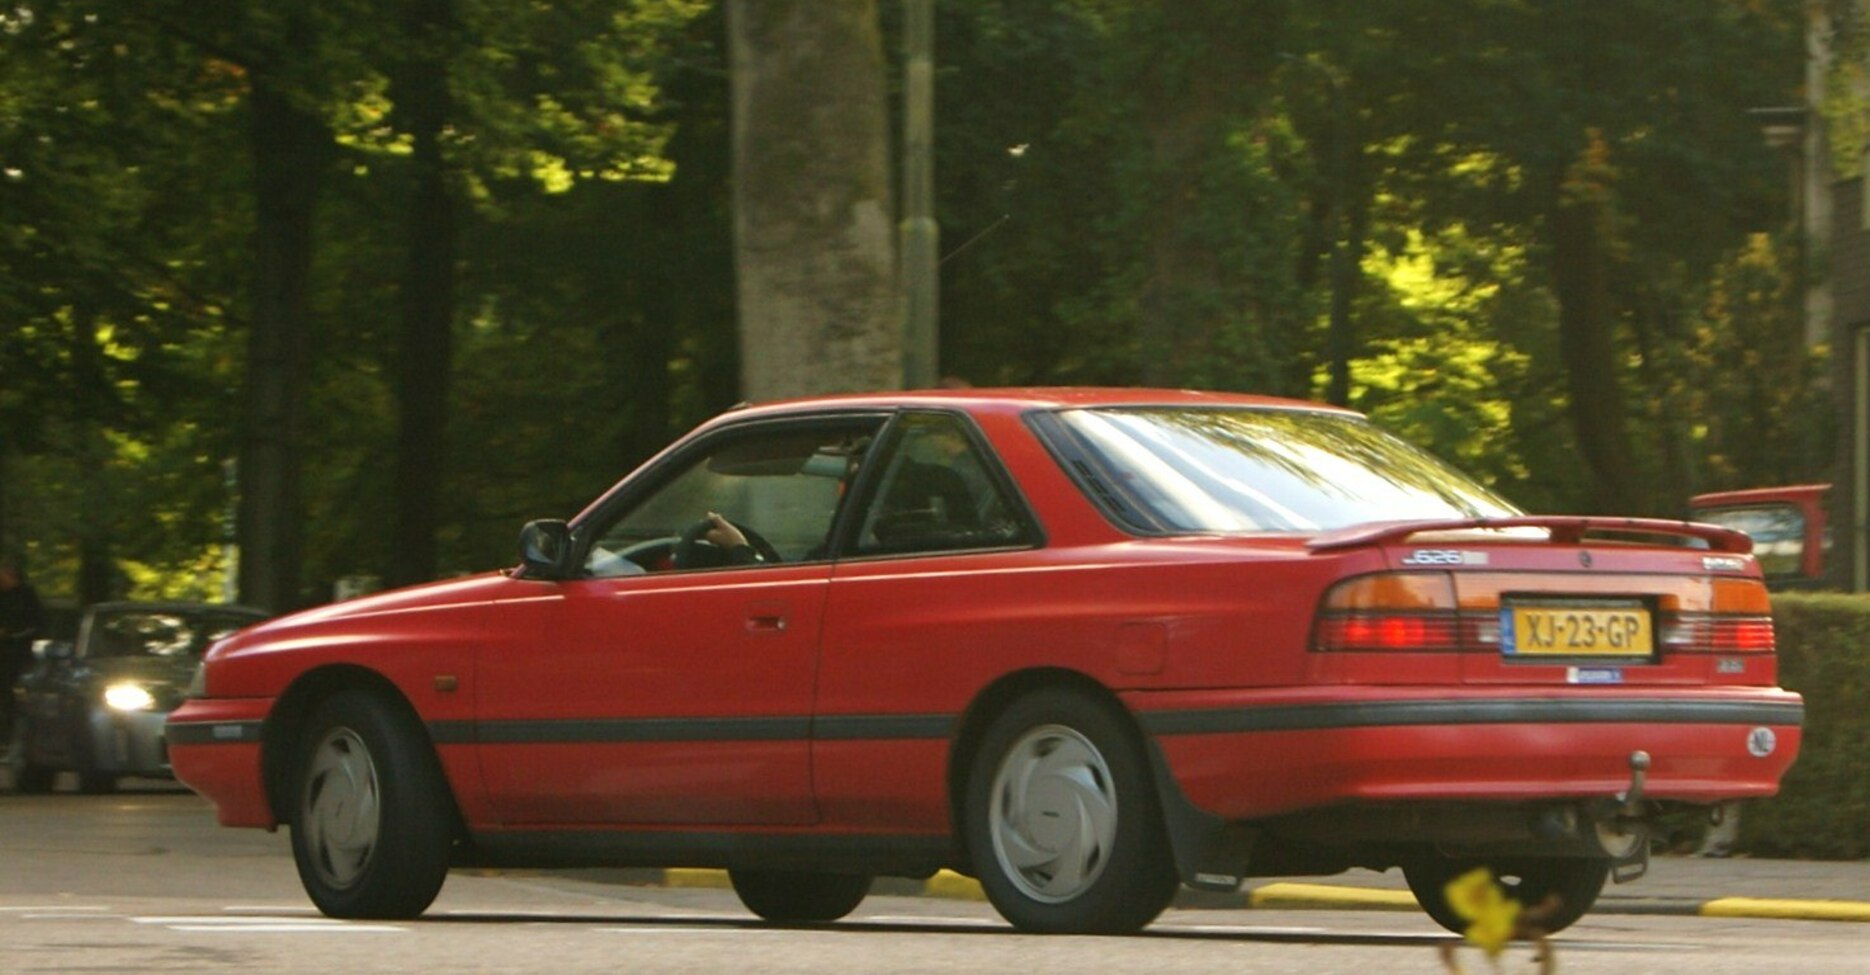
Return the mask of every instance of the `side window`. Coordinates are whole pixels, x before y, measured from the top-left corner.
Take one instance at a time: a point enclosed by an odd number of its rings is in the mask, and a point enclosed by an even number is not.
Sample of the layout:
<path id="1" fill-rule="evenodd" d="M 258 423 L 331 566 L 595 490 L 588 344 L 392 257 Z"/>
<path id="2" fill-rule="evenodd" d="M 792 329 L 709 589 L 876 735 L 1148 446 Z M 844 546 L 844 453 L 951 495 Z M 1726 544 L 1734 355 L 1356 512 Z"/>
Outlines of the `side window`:
<path id="1" fill-rule="evenodd" d="M 678 462 L 679 468 L 650 493 L 600 527 L 583 565 L 586 575 L 601 578 L 661 571 L 815 561 L 827 557 L 829 535 L 845 488 L 878 422 L 867 420 L 809 429 L 794 427 L 729 435 Z M 710 538 L 710 512 L 722 515 L 745 542 L 724 548 Z"/>
<path id="2" fill-rule="evenodd" d="M 1022 519 L 958 417 L 946 414 L 909 414 L 900 420 L 899 433 L 880 462 L 883 466 L 860 527 L 855 549 L 857 554 L 890 554 L 1004 547 L 1030 541 Z"/>
<path id="3" fill-rule="evenodd" d="M 1796 506 L 1788 504 L 1764 504 L 1752 506 L 1713 509 L 1695 512 L 1695 518 L 1748 534 L 1754 542 L 1754 552 L 1764 575 L 1771 579 L 1800 575 L 1805 541 L 1805 518 Z"/>

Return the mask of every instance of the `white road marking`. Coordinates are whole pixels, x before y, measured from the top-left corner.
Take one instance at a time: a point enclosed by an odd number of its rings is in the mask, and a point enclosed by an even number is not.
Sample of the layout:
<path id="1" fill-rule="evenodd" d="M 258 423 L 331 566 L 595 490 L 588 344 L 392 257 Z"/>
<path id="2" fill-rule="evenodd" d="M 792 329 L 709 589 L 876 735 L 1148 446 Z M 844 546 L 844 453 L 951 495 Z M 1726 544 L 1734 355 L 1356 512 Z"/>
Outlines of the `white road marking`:
<path id="1" fill-rule="evenodd" d="M 1298 926 L 1253 926 L 1198 924 L 1155 924 L 1145 930 L 1156 932 L 1183 933 L 1212 933 L 1246 935 L 1250 934 L 1271 935 L 1314 935 L 1330 933 L 1330 929 L 1322 927 Z"/>
<path id="2" fill-rule="evenodd" d="M 637 934 L 695 934 L 713 936 L 718 936 L 723 933 L 721 928 L 717 926 L 686 927 L 637 926 L 611 927 L 596 927 L 591 930 L 608 933 Z M 735 933 L 763 935 L 809 933 L 810 929 L 746 927 L 733 929 Z"/>
<path id="3" fill-rule="evenodd" d="M 357 924 L 338 926 L 324 926 L 301 923 L 282 923 L 276 924 L 227 925 L 223 924 L 167 924 L 168 929 L 179 932 L 248 933 L 313 933 L 336 934 L 371 933 L 405 933 L 407 929 L 391 926 Z"/>
<path id="4" fill-rule="evenodd" d="M 134 923 L 165 926 L 175 931 L 233 933 L 372 933 L 405 932 L 409 929 L 400 926 L 363 924 L 322 917 L 283 918 L 248 915 L 244 916 L 186 915 L 182 916 L 135 916 L 130 918 Z"/>
<path id="5" fill-rule="evenodd" d="M 913 924 L 943 926 L 1000 927 L 1010 928 L 1006 922 L 974 917 L 943 917 L 927 915 L 912 916 L 908 915 L 865 914 L 851 917 L 850 921 L 889 924 Z"/>

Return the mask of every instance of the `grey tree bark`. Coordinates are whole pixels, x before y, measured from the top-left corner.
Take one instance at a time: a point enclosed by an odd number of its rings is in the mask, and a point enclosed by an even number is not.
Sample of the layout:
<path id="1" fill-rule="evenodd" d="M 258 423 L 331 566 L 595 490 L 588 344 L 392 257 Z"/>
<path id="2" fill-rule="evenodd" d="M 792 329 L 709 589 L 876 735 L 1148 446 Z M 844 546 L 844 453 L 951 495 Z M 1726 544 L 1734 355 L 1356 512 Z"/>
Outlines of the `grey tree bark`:
<path id="1" fill-rule="evenodd" d="M 735 239 L 740 332 L 742 396 L 755 401 L 839 391 L 897 388 L 903 383 L 902 298 L 898 284 L 882 56 L 875 0 L 729 0 L 728 9 L 733 102 Z"/>

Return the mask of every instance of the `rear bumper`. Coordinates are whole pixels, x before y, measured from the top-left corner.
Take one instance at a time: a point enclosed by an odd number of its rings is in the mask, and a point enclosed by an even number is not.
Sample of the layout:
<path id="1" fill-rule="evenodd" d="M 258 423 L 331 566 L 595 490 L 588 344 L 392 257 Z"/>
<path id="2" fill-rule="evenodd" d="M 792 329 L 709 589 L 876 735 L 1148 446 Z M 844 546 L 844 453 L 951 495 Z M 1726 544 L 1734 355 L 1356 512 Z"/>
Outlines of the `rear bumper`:
<path id="1" fill-rule="evenodd" d="M 220 825 L 271 828 L 278 824 L 267 796 L 262 766 L 260 731 L 273 699 L 200 699 L 189 701 L 171 715 L 165 729 L 174 777 L 213 803 Z"/>
<path id="2" fill-rule="evenodd" d="M 1160 747 L 1174 779 L 1194 806 L 1227 820 L 1246 820 L 1347 803 L 1448 802 L 1517 802 L 1614 796 L 1630 786 L 1630 754 L 1640 750 L 1650 755 L 1646 797 L 1701 804 L 1773 794 L 1799 749 L 1803 704 L 1799 695 L 1773 688 L 1653 689 L 1634 692 L 1553 695 L 1549 690 L 1494 688 L 1426 693 L 1418 688 L 1337 687 L 1321 689 L 1133 693 L 1124 700 Z"/>

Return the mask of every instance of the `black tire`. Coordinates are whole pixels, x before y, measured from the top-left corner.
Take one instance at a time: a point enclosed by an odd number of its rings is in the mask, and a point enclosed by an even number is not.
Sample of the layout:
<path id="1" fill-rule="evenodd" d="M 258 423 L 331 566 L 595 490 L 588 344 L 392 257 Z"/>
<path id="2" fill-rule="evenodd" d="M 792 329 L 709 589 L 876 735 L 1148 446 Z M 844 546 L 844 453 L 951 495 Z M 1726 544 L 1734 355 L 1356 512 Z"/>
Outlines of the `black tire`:
<path id="1" fill-rule="evenodd" d="M 7 756 L 7 765 L 13 791 L 23 794 L 48 794 L 53 788 L 56 770 L 50 767 L 34 763 L 29 760 L 27 751 L 28 731 L 26 719 L 22 717 L 15 720 Z"/>
<path id="2" fill-rule="evenodd" d="M 1050 688 L 1022 697 L 991 721 L 973 757 L 964 799 L 965 840 L 973 869 L 992 905 L 1015 927 L 1030 932 L 1119 934 L 1137 931 L 1155 919 L 1174 897 L 1179 881 L 1143 747 L 1129 724 L 1114 707 L 1076 690 Z"/>
<path id="3" fill-rule="evenodd" d="M 865 899 L 872 885 L 872 876 L 801 871 L 759 870 L 729 870 L 729 876 L 737 896 L 750 911 L 766 920 L 783 923 L 820 923 L 834 921 L 849 914 Z"/>
<path id="4" fill-rule="evenodd" d="M 111 794 L 117 791 L 118 779 L 114 774 L 91 770 L 79 770 L 78 775 L 78 788 L 81 793 L 95 795 Z"/>
<path id="5" fill-rule="evenodd" d="M 1450 881 L 1482 866 L 1490 869 L 1508 898 L 1520 903 L 1523 910 L 1537 908 L 1556 894 L 1556 903 L 1534 923 L 1547 934 L 1560 932 L 1582 918 L 1592 908 L 1608 877 L 1611 863 L 1607 858 L 1562 857 L 1530 857 L 1487 859 L 1453 858 L 1430 853 L 1404 863 L 1403 870 L 1410 889 L 1427 914 L 1445 929 L 1458 934 L 1465 932 L 1469 923 L 1454 912 L 1448 904 L 1445 888 Z"/>
<path id="6" fill-rule="evenodd" d="M 431 904 L 446 878 L 457 818 L 439 764 L 420 723 L 403 707 L 367 691 L 349 690 L 325 700 L 312 712 L 299 742 L 294 773 L 291 840 L 300 879 L 311 900 L 325 915 L 342 918 L 405 919 L 417 917 Z"/>

